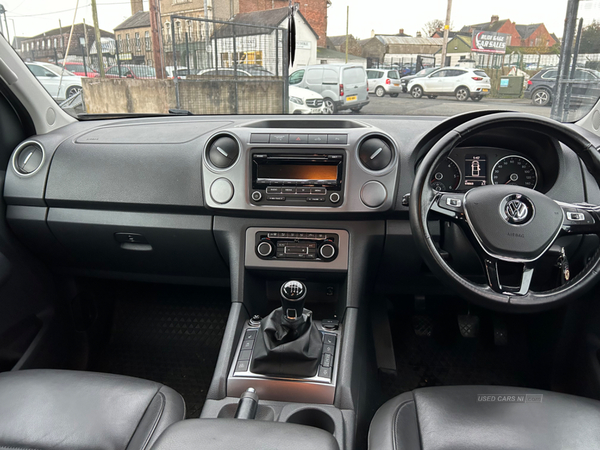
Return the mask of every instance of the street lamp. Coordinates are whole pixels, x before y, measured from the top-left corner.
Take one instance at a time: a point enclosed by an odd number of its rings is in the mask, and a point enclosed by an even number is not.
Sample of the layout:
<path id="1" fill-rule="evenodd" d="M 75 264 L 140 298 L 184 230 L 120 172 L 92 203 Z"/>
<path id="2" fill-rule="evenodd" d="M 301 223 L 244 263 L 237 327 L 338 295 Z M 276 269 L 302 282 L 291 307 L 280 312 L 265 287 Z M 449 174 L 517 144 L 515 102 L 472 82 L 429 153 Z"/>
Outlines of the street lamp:
<path id="1" fill-rule="evenodd" d="M 87 71 L 86 58 L 85 37 L 80 37 L 79 39 L 82 55 L 84 70 L 85 75 L 87 78 L 88 74 Z"/>

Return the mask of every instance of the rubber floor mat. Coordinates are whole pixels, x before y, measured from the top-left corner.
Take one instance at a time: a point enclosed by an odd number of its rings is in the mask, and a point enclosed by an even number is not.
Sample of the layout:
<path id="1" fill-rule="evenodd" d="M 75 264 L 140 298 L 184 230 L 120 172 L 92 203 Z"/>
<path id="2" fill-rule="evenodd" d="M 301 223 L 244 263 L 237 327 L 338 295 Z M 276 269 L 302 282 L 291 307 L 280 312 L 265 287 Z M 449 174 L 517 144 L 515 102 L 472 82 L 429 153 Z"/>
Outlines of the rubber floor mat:
<path id="1" fill-rule="evenodd" d="M 213 375 L 230 307 L 229 291 L 225 289 L 172 286 L 154 286 L 136 285 L 135 289 L 130 289 L 126 292 L 118 291 L 116 295 L 111 334 L 109 341 L 92 365 L 91 370 L 133 376 L 162 383 L 178 391 L 185 399 L 188 418 L 199 416 Z"/>
<path id="2" fill-rule="evenodd" d="M 462 338 L 457 322 L 456 315 L 443 315 L 431 318 L 432 324 L 432 332 L 424 335 L 417 335 L 414 330 L 413 318 L 407 314 L 397 314 L 392 316 L 391 321 L 397 367 L 397 374 L 380 373 L 384 394 L 390 398 L 404 392 L 421 387 L 451 385 L 501 385 L 531 387 L 538 387 L 528 355 L 527 339 L 522 328 L 514 324 L 509 330 L 507 345 L 500 346 L 494 345 L 494 337 L 493 322 L 484 318 L 481 322 L 481 330 L 477 338 Z"/>

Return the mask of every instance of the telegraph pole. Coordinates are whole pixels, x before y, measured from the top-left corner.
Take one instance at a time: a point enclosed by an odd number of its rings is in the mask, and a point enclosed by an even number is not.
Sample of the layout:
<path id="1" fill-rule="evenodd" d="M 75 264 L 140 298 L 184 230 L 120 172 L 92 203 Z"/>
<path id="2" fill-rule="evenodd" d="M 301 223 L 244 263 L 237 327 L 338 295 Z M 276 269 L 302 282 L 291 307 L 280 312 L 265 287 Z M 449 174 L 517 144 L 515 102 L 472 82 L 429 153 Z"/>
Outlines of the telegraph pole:
<path id="1" fill-rule="evenodd" d="M 445 21 L 443 39 L 443 43 L 441 61 L 440 67 L 444 67 L 445 65 L 446 58 L 450 24 L 451 18 L 452 0 L 448 0 L 447 7 L 446 17 Z"/>
<path id="2" fill-rule="evenodd" d="M 91 0 L 91 4 L 95 31 L 96 45 L 97 54 L 98 58 L 98 62 L 100 77 L 103 78 L 105 77 L 105 74 L 103 62 L 103 56 L 100 30 L 98 20 L 96 0 Z"/>
<path id="3" fill-rule="evenodd" d="M 149 0 L 149 9 L 151 33 L 152 48 L 154 64 L 157 78 L 160 79 L 164 79 L 165 75 L 161 56 L 160 45 L 160 23 L 158 15 L 158 7 L 157 0 Z M 174 52 L 175 42 L 172 42 L 173 55 L 174 57 Z M 175 27 L 175 24 L 171 25 Z"/>
<path id="4" fill-rule="evenodd" d="M 345 62 L 348 63 L 348 52 L 349 34 L 348 36 L 349 30 L 349 6 L 347 6 L 347 16 L 346 33 L 345 58 Z"/>

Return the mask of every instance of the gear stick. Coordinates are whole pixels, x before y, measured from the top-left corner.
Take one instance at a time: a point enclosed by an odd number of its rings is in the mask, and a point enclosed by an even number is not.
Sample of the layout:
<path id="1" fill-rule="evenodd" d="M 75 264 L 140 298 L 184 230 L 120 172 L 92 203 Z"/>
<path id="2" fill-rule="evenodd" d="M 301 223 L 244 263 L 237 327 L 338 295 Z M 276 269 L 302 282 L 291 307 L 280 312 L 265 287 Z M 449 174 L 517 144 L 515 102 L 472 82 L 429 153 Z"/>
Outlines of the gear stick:
<path id="1" fill-rule="evenodd" d="M 310 377 L 316 375 L 322 352 L 322 336 L 312 321 L 312 311 L 303 308 L 307 292 L 306 286 L 300 281 L 292 280 L 283 284 L 280 290 L 282 307 L 276 309 L 268 316 L 262 319 L 251 364 L 251 371 L 255 373 L 303 377 Z"/>

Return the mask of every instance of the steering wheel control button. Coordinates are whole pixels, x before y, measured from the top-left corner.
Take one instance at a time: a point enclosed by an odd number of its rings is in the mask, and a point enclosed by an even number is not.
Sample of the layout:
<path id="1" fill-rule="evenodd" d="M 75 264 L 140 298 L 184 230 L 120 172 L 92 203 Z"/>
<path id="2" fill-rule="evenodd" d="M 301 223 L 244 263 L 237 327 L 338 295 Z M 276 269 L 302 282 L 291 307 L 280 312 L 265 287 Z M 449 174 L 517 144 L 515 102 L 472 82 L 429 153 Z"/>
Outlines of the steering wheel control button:
<path id="1" fill-rule="evenodd" d="M 253 200 L 258 202 L 259 201 L 262 199 L 262 195 L 260 191 L 254 191 L 251 196 Z"/>
<path id="2" fill-rule="evenodd" d="M 376 171 L 380 171 L 388 167 L 392 160 L 393 154 L 390 145 L 380 138 L 371 137 L 361 143 L 358 150 L 358 155 L 363 166 L 370 170 Z"/>
<path id="3" fill-rule="evenodd" d="M 583 213 L 577 212 L 568 212 L 566 213 L 568 221 L 579 222 L 585 221 L 585 216 Z"/>
<path id="4" fill-rule="evenodd" d="M 319 252 L 320 256 L 324 259 L 331 259 L 336 255 L 336 251 L 335 247 L 331 244 L 330 243 L 326 243 L 320 247 Z"/>
<path id="5" fill-rule="evenodd" d="M 340 194 L 336 193 L 332 193 L 329 198 L 332 203 L 336 203 L 340 201 Z"/>
<path id="6" fill-rule="evenodd" d="M 219 204 L 225 204 L 229 202 L 232 198 L 234 194 L 234 190 L 233 186 L 230 181 L 224 178 L 220 178 L 215 180 L 210 187 L 210 195 L 213 201 Z"/>
<path id="7" fill-rule="evenodd" d="M 455 208 L 460 208 L 462 205 L 462 200 L 457 198 L 451 197 L 447 197 L 446 200 L 446 205 Z"/>
<path id="8" fill-rule="evenodd" d="M 268 241 L 263 241 L 258 244 L 257 248 L 257 252 L 260 256 L 264 257 L 268 257 L 272 255 L 274 248 L 272 243 Z"/>
<path id="9" fill-rule="evenodd" d="M 238 158 L 240 149 L 238 143 L 232 136 L 222 136 L 214 141 L 210 146 L 207 157 L 210 163 L 215 167 L 221 169 L 229 168 L 235 163 Z"/>
<path id="10" fill-rule="evenodd" d="M 363 185 L 360 195 L 362 201 L 367 207 L 376 208 L 380 206 L 384 203 L 387 198 L 387 191 L 385 187 L 380 182 L 376 181 L 369 181 Z"/>
<path id="11" fill-rule="evenodd" d="M 531 201 L 526 197 L 520 194 L 514 194 L 508 196 L 502 200 L 500 208 L 506 221 L 510 224 L 519 225 L 525 224 L 533 218 L 534 212 L 534 207 Z"/>

